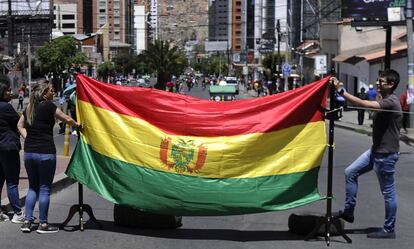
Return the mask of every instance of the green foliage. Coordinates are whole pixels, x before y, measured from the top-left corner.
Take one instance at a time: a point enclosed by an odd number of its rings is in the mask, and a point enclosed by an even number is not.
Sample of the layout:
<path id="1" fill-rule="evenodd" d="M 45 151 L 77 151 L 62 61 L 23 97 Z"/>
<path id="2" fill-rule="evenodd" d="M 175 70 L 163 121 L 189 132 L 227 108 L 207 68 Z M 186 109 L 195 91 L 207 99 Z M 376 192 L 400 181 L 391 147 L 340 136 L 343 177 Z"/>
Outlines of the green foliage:
<path id="1" fill-rule="evenodd" d="M 39 48 L 36 52 L 37 57 L 40 63 L 40 69 L 44 74 L 48 73 L 52 73 L 57 76 L 61 76 L 64 71 L 69 71 L 70 68 L 75 67 L 79 67 L 86 63 L 86 56 L 78 51 L 75 40 L 69 36 L 63 36 L 45 44 L 45 45 Z"/>
<path id="2" fill-rule="evenodd" d="M 279 62 L 280 67 L 284 63 L 285 59 L 285 55 L 282 54 L 279 59 L 279 61 L 278 60 L 278 56 L 276 53 L 272 53 L 265 56 L 262 61 L 262 64 L 265 69 L 267 69 L 266 72 L 265 77 L 269 80 L 273 78 L 276 73 L 277 75 L 277 66 Z"/>
<path id="3" fill-rule="evenodd" d="M 111 62 L 108 61 L 103 63 L 98 66 L 97 71 L 98 78 L 102 80 L 103 81 L 107 82 L 107 81 L 110 76 L 114 76 L 116 71 L 115 68 L 115 67 L 112 62 Z"/>
<path id="4" fill-rule="evenodd" d="M 216 54 L 203 61 L 204 73 L 204 75 L 216 75 L 218 76 L 219 74 L 224 75 L 228 75 L 228 70 L 227 57 L 221 54 Z"/>
<path id="5" fill-rule="evenodd" d="M 161 89 L 165 89 L 165 83 L 171 80 L 172 75 L 179 75 L 183 73 L 188 64 L 187 60 L 184 53 L 176 46 L 172 46 L 168 41 L 157 40 L 153 43 L 149 44 L 148 49 L 142 52 L 142 56 L 148 67 L 148 68 L 157 73 L 157 82 L 154 88 Z"/>

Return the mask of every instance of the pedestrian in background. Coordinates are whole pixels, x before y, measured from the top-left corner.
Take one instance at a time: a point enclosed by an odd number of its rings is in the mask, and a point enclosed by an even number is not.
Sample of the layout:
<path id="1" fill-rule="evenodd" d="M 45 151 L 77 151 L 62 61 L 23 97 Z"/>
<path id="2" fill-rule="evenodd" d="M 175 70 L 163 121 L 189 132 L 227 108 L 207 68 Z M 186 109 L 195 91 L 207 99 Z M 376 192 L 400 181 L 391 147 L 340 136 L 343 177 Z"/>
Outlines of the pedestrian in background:
<path id="1" fill-rule="evenodd" d="M 18 135 L 17 125 L 19 118 L 17 113 L 9 102 L 11 99 L 11 90 L 9 81 L 7 77 L 3 75 L 0 75 L 0 196 L 5 180 L 7 187 L 7 194 L 9 201 L 14 213 L 12 220 L 13 223 L 23 223 L 24 219 L 24 215 L 19 204 L 19 194 L 18 189 L 20 169 L 20 159 L 19 152 L 21 148 L 19 134 Z M 8 221 L 9 217 L 0 210 L 0 221 Z"/>
<path id="2" fill-rule="evenodd" d="M 396 237 L 395 232 L 395 227 L 397 207 L 396 191 L 394 181 L 395 165 L 399 158 L 399 141 L 401 118 L 401 108 L 398 97 L 393 93 L 399 83 L 400 77 L 396 71 L 388 69 L 381 72 L 377 82 L 377 89 L 382 98 L 379 100 L 362 100 L 342 90 L 338 92 L 353 104 L 360 107 L 376 109 L 378 110 L 373 117 L 373 143 L 370 149 L 367 150 L 350 165 L 345 170 L 346 185 L 344 209 L 340 211 L 338 216 L 344 220 L 351 223 L 354 221 L 354 211 L 356 204 L 356 200 L 358 189 L 358 177 L 374 169 L 379 182 L 381 192 L 384 198 L 385 206 L 385 222 L 383 228 L 375 232 L 366 235 L 370 238 L 385 238 L 392 239 Z M 339 90 L 339 81 L 335 78 L 331 78 L 337 90 Z"/>
<path id="3" fill-rule="evenodd" d="M 77 122 L 69 116 L 63 113 L 52 101 L 55 93 L 52 85 L 45 81 L 33 85 L 31 93 L 29 97 L 29 103 L 18 123 L 18 129 L 25 140 L 24 145 L 24 160 L 29 182 L 29 188 L 26 196 L 25 209 L 25 219 L 21 229 L 22 232 L 30 232 L 32 228 L 33 216 L 34 207 L 38 198 L 39 202 L 39 225 L 37 229 L 38 234 L 58 232 L 58 228 L 48 224 L 48 213 L 50 198 L 52 184 L 56 168 L 56 150 L 53 138 L 53 128 L 55 124 L 55 118 L 72 126 L 78 127 Z"/>
<path id="4" fill-rule="evenodd" d="M 359 125 L 363 125 L 364 119 L 365 110 L 363 109 L 359 109 L 357 110 L 358 118 L 358 123 Z M 363 87 L 361 87 L 360 91 L 357 95 L 357 97 L 361 99 L 361 100 L 365 100 L 367 99 L 367 95 L 365 91 L 365 88 Z"/>
<path id="5" fill-rule="evenodd" d="M 26 88 L 24 84 L 23 84 L 19 87 L 18 92 L 18 103 L 17 110 L 23 110 L 23 104 L 25 93 L 25 88 Z"/>
<path id="6" fill-rule="evenodd" d="M 401 95 L 400 98 L 400 102 L 403 113 L 402 122 L 402 128 L 403 128 L 405 133 L 407 133 L 407 129 L 409 126 L 409 106 L 407 102 L 407 97 L 408 85 L 406 89 Z"/>

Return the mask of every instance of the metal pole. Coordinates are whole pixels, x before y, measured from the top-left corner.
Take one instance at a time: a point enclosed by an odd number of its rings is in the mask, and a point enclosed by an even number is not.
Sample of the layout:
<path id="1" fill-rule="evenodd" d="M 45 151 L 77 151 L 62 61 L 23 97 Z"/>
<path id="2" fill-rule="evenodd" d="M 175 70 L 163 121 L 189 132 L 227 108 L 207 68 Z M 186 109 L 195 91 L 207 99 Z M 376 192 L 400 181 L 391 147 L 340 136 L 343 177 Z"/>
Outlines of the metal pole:
<path id="1" fill-rule="evenodd" d="M 413 34 L 412 5 L 412 1 L 408 0 L 410 1 L 406 1 L 406 16 L 407 38 L 407 44 L 408 66 L 408 86 L 409 86 L 408 90 L 410 94 L 414 94 L 414 58 L 413 51 L 414 47 Z M 410 115 L 410 119 L 409 121 L 410 127 L 413 127 L 414 121 L 414 115 Z M 410 112 L 414 112 L 414 104 L 413 102 L 410 106 Z"/>
<path id="2" fill-rule="evenodd" d="M 28 85 L 30 85 L 32 76 L 31 73 L 32 69 L 31 71 L 31 36 L 29 33 L 28 38 L 28 54 L 27 52 L 28 58 Z"/>
<path id="3" fill-rule="evenodd" d="M 391 61 L 391 40 L 392 30 L 391 25 L 388 25 L 385 27 L 386 31 L 386 41 L 385 56 L 385 60 L 384 65 L 385 63 L 385 68 L 383 69 L 390 69 Z"/>
<path id="4" fill-rule="evenodd" d="M 8 0 L 8 14 L 7 18 L 8 30 L 8 55 L 12 57 L 13 57 L 14 39 L 13 19 L 12 14 L 12 9 L 11 0 Z"/>
<path id="5" fill-rule="evenodd" d="M 277 76 L 276 77 L 277 81 L 279 84 L 279 90 L 283 91 L 284 90 L 284 86 L 282 85 L 281 87 L 280 74 L 280 62 L 281 64 L 280 55 L 280 41 L 281 37 L 280 28 L 280 19 L 277 19 L 276 29 L 277 31 L 277 59 L 276 72 Z"/>

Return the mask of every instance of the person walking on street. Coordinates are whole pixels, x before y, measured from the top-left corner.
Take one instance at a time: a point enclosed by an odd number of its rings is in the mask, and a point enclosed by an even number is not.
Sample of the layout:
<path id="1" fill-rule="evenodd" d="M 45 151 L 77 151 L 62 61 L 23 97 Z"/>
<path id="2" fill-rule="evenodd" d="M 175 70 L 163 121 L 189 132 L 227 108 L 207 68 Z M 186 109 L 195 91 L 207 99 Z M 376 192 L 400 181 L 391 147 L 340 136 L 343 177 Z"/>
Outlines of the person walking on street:
<path id="1" fill-rule="evenodd" d="M 0 196 L 5 180 L 7 187 L 7 194 L 9 201 L 14 213 L 12 220 L 13 223 L 23 223 L 24 219 L 24 215 L 19 203 L 19 194 L 18 189 L 20 169 L 20 159 L 19 152 L 21 148 L 19 134 L 18 135 L 17 125 L 19 118 L 17 113 L 9 102 L 11 99 L 11 90 L 9 81 L 7 77 L 3 75 L 0 75 Z M 9 217 L 0 210 L 0 221 L 9 221 Z"/>
<path id="2" fill-rule="evenodd" d="M 55 93 L 52 85 L 47 82 L 41 82 L 33 85 L 31 93 L 29 97 L 29 103 L 18 123 L 18 129 L 25 140 L 24 145 L 24 160 L 29 182 L 29 188 L 26 196 L 25 209 L 25 219 L 21 229 L 22 232 L 30 232 L 32 228 L 33 216 L 34 207 L 38 198 L 39 202 L 39 225 L 37 229 L 38 234 L 58 232 L 58 228 L 48 224 L 48 213 L 51 189 L 56 167 L 56 149 L 53 138 L 53 128 L 55 124 L 55 118 L 72 126 L 79 127 L 79 124 L 69 116 L 63 113 L 52 101 Z"/>
<path id="3" fill-rule="evenodd" d="M 19 110 L 23 110 L 23 103 L 24 99 L 25 89 L 26 88 L 24 84 L 18 89 L 18 102 L 17 111 Z"/>
<path id="4" fill-rule="evenodd" d="M 381 72 L 377 82 L 377 89 L 382 99 L 376 101 L 368 100 L 362 100 L 342 90 L 338 92 L 353 104 L 360 107 L 376 109 L 378 110 L 373 117 L 373 145 L 359 157 L 349 166 L 345 170 L 346 188 L 344 209 L 339 212 L 338 217 L 350 223 L 354 222 L 354 211 L 356 204 L 356 198 L 358 190 L 358 177 L 372 170 L 376 173 L 385 204 L 385 222 L 383 228 L 378 231 L 367 234 L 368 238 L 385 238 L 392 239 L 396 237 L 395 228 L 397 205 L 396 192 L 394 179 L 395 165 L 399 158 L 399 140 L 401 117 L 401 108 L 398 97 L 393 93 L 399 83 L 400 78 L 398 72 L 388 69 Z M 339 81 L 335 78 L 331 78 L 337 90 L 339 88 Z"/>
<path id="5" fill-rule="evenodd" d="M 359 109 L 357 110 L 358 114 L 358 123 L 359 125 L 363 125 L 364 119 L 365 110 L 363 109 Z M 366 100 L 367 99 L 367 95 L 365 91 L 365 88 L 363 87 L 361 87 L 360 91 L 357 96 L 359 98 L 362 100 Z"/>
<path id="6" fill-rule="evenodd" d="M 401 95 L 400 98 L 400 102 L 403 113 L 402 124 L 402 128 L 403 128 L 405 133 L 407 133 L 407 129 L 409 126 L 409 106 L 407 102 L 408 85 L 407 88 Z"/>

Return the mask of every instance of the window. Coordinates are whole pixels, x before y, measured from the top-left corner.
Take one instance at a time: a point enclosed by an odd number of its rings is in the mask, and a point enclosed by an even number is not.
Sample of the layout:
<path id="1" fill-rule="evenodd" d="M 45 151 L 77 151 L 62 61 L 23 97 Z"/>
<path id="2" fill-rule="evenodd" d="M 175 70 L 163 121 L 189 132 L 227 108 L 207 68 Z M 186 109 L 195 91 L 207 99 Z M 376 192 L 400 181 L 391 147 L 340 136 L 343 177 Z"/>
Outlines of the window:
<path id="1" fill-rule="evenodd" d="M 75 28 L 75 24 L 73 23 L 63 23 L 62 26 L 62 28 Z"/>
<path id="2" fill-rule="evenodd" d="M 74 20 L 75 19 L 75 15 L 71 14 L 69 15 L 66 14 L 62 15 L 62 20 Z"/>

